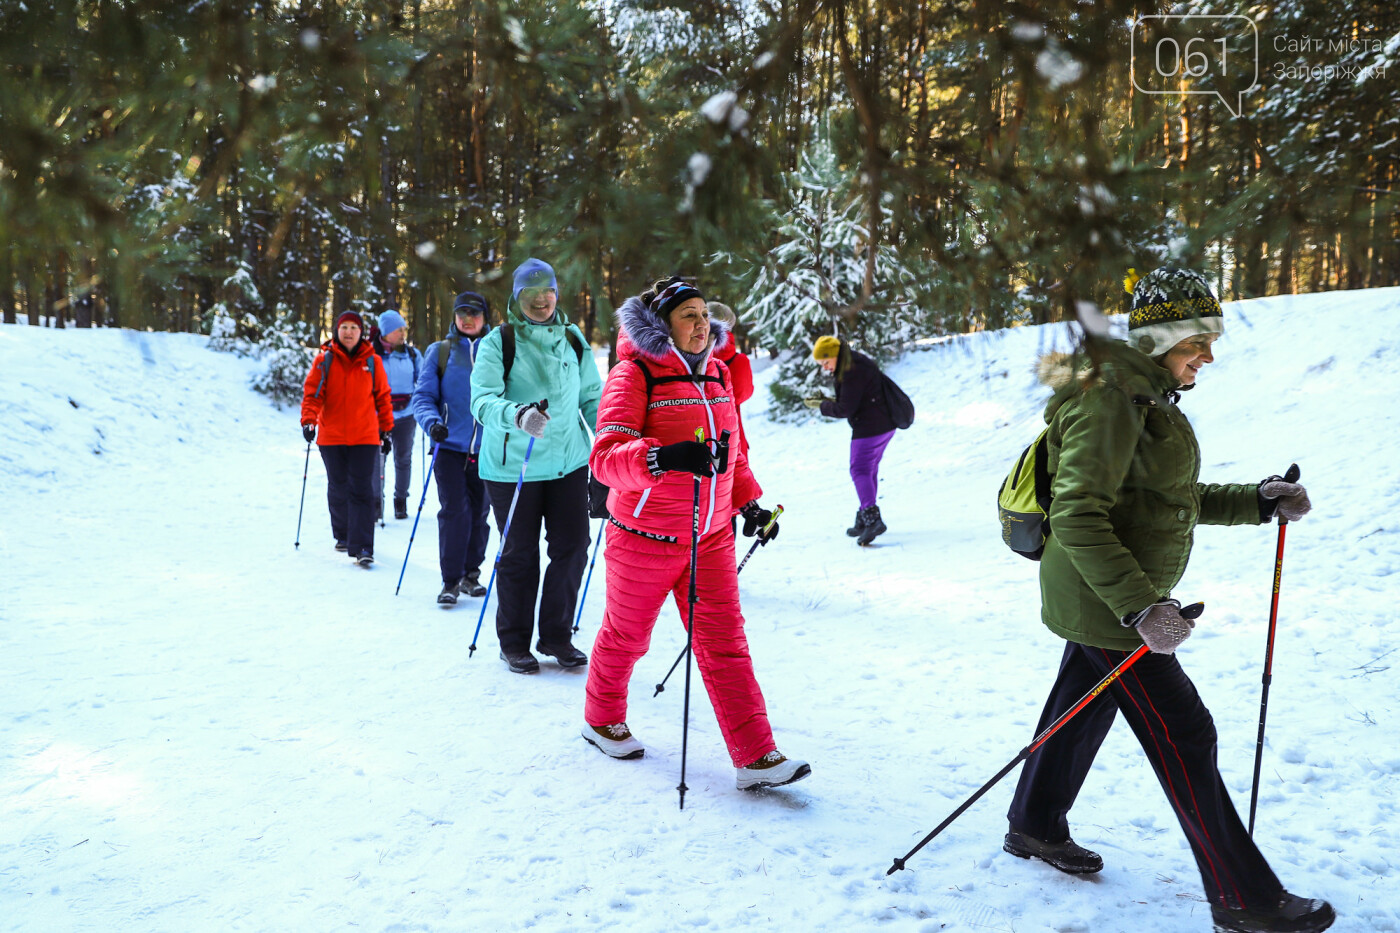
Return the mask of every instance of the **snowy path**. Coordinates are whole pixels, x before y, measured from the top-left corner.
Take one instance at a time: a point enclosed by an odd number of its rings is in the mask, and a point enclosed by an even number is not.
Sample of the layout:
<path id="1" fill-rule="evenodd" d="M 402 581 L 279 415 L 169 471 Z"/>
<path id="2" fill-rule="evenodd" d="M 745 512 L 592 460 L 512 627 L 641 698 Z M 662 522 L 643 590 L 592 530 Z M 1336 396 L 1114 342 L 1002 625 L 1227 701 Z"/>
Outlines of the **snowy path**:
<path id="1" fill-rule="evenodd" d="M 746 414 L 766 501 L 787 506 L 781 538 L 755 556 L 742 577 L 749 638 L 781 749 L 813 762 L 813 777 L 781 792 L 739 794 L 703 690 L 694 689 L 686 810 L 678 811 L 681 680 L 650 696 L 683 642 L 676 615 L 667 611 L 634 681 L 630 723 L 649 750 L 643 761 L 609 761 L 578 739 L 584 675 L 549 664 L 533 679 L 510 674 L 498 660 L 490 613 L 475 658 L 466 657 L 480 602 L 437 609 L 435 494 L 430 490 L 401 596 L 392 593 L 412 520 L 379 530 L 373 571 L 358 571 L 330 548 L 321 468 L 313 451 L 301 551 L 292 548 L 304 452 L 293 411 L 278 412 L 244 387 L 254 364 L 209 352 L 198 337 L 0 327 L 0 468 L 12 500 L 0 530 L 0 860 L 0 930 L 828 930 L 1207 931 L 1210 919 L 1185 841 L 1128 729 L 1114 729 L 1072 815 L 1078 840 L 1105 854 L 1104 874 L 1073 879 L 999 850 L 1014 773 L 892 878 L 884 870 L 1027 743 L 1061 648 L 1037 620 L 1035 569 L 999 544 L 991 501 L 1009 459 L 1033 436 L 1043 394 L 1026 374 L 1046 335 L 1040 328 L 956 340 L 910 356 L 893 371 L 920 408 L 919 422 L 892 443 L 883 471 L 882 504 L 891 532 L 861 551 L 841 533 L 853 514 L 844 424 L 771 425 L 754 402 Z M 1260 301 L 1233 307 L 1219 359 L 1183 403 L 1202 439 L 1205 481 L 1254 480 L 1299 461 L 1317 510 L 1289 531 L 1258 835 L 1279 876 L 1296 891 L 1333 900 L 1341 931 L 1400 930 L 1397 855 L 1400 734 L 1400 485 L 1394 481 L 1400 378 L 1400 289 Z M 1182 658 L 1218 722 L 1222 770 L 1242 812 L 1248 805 L 1275 528 L 1203 529 L 1180 595 L 1210 606 Z M 603 610 L 603 557 L 599 557 L 578 643 L 587 650 Z"/>

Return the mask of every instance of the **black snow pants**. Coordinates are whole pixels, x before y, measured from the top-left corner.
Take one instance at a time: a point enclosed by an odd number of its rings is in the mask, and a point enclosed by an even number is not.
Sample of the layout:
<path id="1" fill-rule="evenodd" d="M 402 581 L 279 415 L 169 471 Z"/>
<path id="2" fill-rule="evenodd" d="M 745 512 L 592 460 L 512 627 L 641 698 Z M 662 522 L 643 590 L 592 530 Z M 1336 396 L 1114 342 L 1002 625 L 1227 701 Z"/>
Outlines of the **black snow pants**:
<path id="1" fill-rule="evenodd" d="M 539 601 L 539 642 L 547 646 L 571 645 L 571 627 L 590 542 L 587 491 L 587 467 L 583 467 L 558 479 L 524 482 L 499 559 L 496 582 L 498 596 L 497 631 L 501 649 L 508 653 L 529 651 L 537 597 Z M 487 480 L 487 487 L 498 530 L 504 529 L 516 484 Z M 542 524 L 547 544 L 548 564 L 540 593 L 540 533 Z"/>
<path id="2" fill-rule="evenodd" d="M 1147 653 L 1026 760 L 1008 815 L 1011 830 L 1054 843 L 1069 838 L 1067 815 L 1118 712 L 1122 712 L 1146 754 L 1187 837 L 1198 866 L 1206 896 L 1212 904 L 1230 908 L 1275 906 L 1284 889 L 1240 820 L 1217 768 L 1217 735 L 1212 718 L 1174 655 Z M 1059 673 L 1042 713 L 1036 734 L 1048 727 L 1130 653 L 1070 643 L 1066 645 Z"/>
<path id="3" fill-rule="evenodd" d="M 440 506 L 438 514 L 440 569 L 444 583 L 455 582 L 466 574 L 478 571 L 484 558 L 489 534 L 489 504 L 483 481 L 479 478 L 476 457 L 459 451 L 439 447 L 434 470 Z"/>
<path id="4" fill-rule="evenodd" d="M 374 548 L 374 526 L 376 518 L 376 502 L 373 495 L 373 477 L 378 467 L 379 445 L 322 445 L 319 449 L 327 473 L 327 497 L 333 534 L 337 542 L 346 542 L 349 556 L 354 557 L 362 553 L 372 556 Z"/>

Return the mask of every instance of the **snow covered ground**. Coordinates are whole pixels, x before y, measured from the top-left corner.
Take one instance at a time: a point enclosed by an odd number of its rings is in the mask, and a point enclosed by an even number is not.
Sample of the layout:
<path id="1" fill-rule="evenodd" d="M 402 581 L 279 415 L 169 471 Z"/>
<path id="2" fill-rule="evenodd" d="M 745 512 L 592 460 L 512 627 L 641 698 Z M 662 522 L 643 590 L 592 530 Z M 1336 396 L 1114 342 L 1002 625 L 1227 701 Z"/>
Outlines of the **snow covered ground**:
<path id="1" fill-rule="evenodd" d="M 300 550 L 293 548 L 304 454 L 294 410 L 278 411 L 245 386 L 257 364 L 210 351 L 198 336 L 0 327 L 0 470 L 9 500 L 0 533 L 0 931 L 344 930 L 731 930 L 1208 931 L 1209 915 L 1185 840 L 1127 727 L 1114 728 L 1071 818 L 1078 840 L 1104 853 L 1104 873 L 1076 879 L 1000 851 L 1013 773 L 893 877 L 884 870 L 1026 745 L 1057 664 L 1061 643 L 1039 624 L 1035 567 L 1001 545 L 992 500 L 1011 458 L 1035 435 L 1045 394 L 1029 374 L 1037 352 L 1064 338 L 1055 327 L 946 340 L 892 368 L 920 409 L 916 425 L 896 437 L 884 462 L 881 505 L 891 532 L 863 551 L 842 533 L 856 509 L 845 466 L 849 432 L 844 423 L 770 424 L 760 397 L 745 412 L 765 501 L 786 506 L 781 538 L 755 556 L 741 579 L 753 653 L 781 750 L 812 762 L 812 777 L 782 791 L 739 793 L 703 690 L 694 689 L 686 810 L 677 809 L 682 681 L 651 695 L 683 642 L 677 616 L 668 610 L 634 681 L 630 723 L 649 751 L 642 761 L 607 760 L 579 738 L 584 674 L 545 663 L 539 677 L 511 675 L 499 660 L 490 616 L 469 659 L 479 600 L 437 608 L 435 493 L 430 491 L 400 595 L 393 594 L 412 520 L 379 530 L 373 571 L 358 570 L 331 547 L 319 459 L 312 453 Z M 1400 930 L 1400 677 L 1400 491 L 1394 460 L 1400 449 L 1400 289 L 1260 300 L 1227 306 L 1228 334 L 1184 405 L 1202 440 L 1205 481 L 1254 481 L 1298 461 L 1316 509 L 1289 531 L 1256 838 L 1289 888 L 1334 902 L 1340 931 Z M 1248 806 L 1276 529 L 1200 528 L 1195 557 L 1176 595 L 1210 607 L 1180 656 L 1218 722 L 1222 769 L 1240 810 Z M 592 580 L 578 641 L 587 650 L 604 608 L 603 555 Z"/>

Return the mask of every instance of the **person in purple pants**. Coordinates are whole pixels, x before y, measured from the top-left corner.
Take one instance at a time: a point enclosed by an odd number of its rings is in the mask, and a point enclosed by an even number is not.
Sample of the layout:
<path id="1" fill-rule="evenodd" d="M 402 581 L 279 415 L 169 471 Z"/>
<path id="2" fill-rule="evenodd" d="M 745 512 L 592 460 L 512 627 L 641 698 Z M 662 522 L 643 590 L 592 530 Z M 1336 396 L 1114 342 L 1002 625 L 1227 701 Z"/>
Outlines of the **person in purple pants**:
<path id="1" fill-rule="evenodd" d="M 864 547 L 887 530 L 877 503 L 878 469 L 885 450 L 897 427 L 886 401 L 884 386 L 885 376 L 874 361 L 832 335 L 819 337 L 814 346 L 813 358 L 835 378 L 835 398 L 813 397 L 804 400 L 804 404 L 827 417 L 847 419 L 852 428 L 850 471 L 859 502 L 855 523 L 846 533 Z"/>

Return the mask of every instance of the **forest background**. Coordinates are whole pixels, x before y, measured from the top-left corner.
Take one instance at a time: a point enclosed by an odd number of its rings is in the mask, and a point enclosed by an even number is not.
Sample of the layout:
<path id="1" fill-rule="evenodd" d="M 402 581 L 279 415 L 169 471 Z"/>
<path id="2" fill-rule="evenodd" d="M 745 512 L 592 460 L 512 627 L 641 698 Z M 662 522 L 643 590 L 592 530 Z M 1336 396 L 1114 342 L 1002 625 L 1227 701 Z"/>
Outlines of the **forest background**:
<path id="1" fill-rule="evenodd" d="M 613 309 L 659 275 L 685 273 L 740 312 L 743 341 L 778 353 L 835 330 L 883 359 L 922 337 L 1122 311 L 1124 271 L 1172 262 L 1205 270 L 1224 299 L 1400 284 L 1400 5 L 1373 0 L 1198 1 L 1183 4 L 894 0 L 445 0 L 115 1 L 0 2 L 0 313 L 5 323 L 204 332 L 249 353 L 273 344 L 295 352 L 268 392 L 294 396 L 302 350 L 321 342 L 339 311 L 400 309 L 421 346 L 447 329 L 454 292 L 478 289 L 503 309 L 514 264 L 533 254 L 556 266 L 563 308 L 598 346 L 613 342 Z M 1247 16 L 1259 61 L 1239 116 L 1185 78 L 1147 83 L 1133 49 L 1142 15 Z M 1249 38 L 1233 19 L 1235 45 Z"/>

